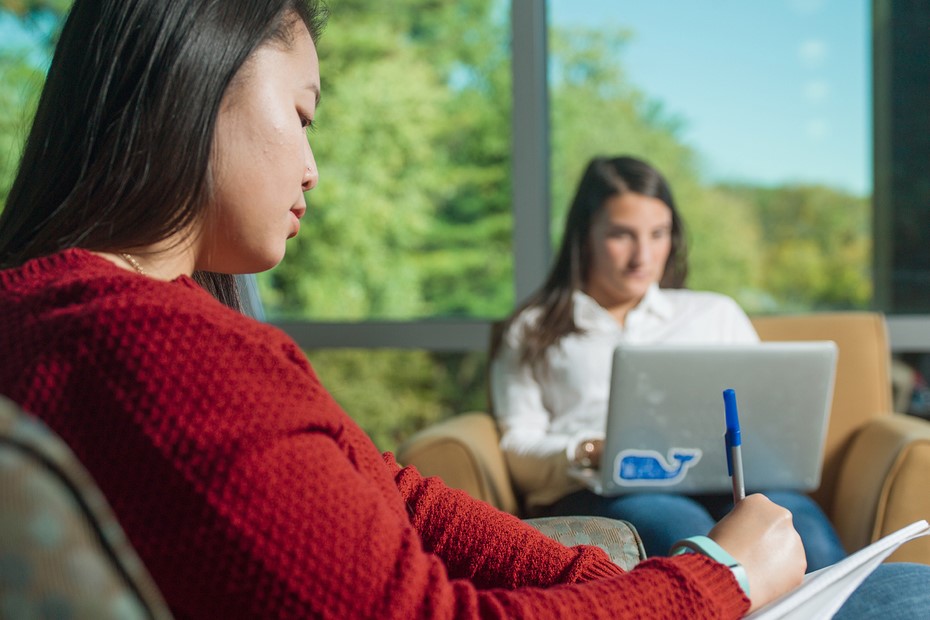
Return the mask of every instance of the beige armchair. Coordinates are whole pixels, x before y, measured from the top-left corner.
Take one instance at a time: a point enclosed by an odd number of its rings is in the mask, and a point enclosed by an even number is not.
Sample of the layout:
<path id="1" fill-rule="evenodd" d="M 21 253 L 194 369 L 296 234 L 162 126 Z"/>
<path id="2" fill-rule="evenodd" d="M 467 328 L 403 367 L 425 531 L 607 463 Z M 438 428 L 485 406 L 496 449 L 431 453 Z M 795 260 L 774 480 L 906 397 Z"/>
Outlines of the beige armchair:
<path id="1" fill-rule="evenodd" d="M 813 496 L 831 519 L 848 551 L 855 551 L 882 536 L 918 519 L 930 519 L 930 493 L 926 482 L 930 475 L 930 423 L 923 419 L 892 412 L 889 349 L 885 321 L 881 314 L 865 312 L 837 312 L 754 318 L 753 323 L 763 340 L 833 340 L 839 348 L 835 393 L 825 450 L 822 484 Z M 400 447 L 397 455 L 399 462 L 416 466 L 422 474 L 439 476 L 447 483 L 512 514 L 520 514 L 520 502 L 513 489 L 498 443 L 499 436 L 492 416 L 480 411 L 458 415 L 421 431 Z M 930 563 L 930 538 L 925 537 L 902 546 L 889 560 Z"/>

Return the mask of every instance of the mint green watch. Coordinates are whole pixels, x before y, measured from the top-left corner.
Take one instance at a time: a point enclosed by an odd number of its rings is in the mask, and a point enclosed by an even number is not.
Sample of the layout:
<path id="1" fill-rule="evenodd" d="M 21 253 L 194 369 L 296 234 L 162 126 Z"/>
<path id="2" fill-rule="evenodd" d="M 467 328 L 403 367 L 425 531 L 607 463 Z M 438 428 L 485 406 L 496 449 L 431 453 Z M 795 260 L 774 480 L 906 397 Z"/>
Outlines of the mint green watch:
<path id="1" fill-rule="evenodd" d="M 674 556 L 690 552 L 699 553 L 727 566 L 734 575 L 746 596 L 750 596 L 748 577 L 744 567 L 717 543 L 708 537 L 704 536 L 694 536 L 676 542 L 671 548 L 670 555 Z"/>

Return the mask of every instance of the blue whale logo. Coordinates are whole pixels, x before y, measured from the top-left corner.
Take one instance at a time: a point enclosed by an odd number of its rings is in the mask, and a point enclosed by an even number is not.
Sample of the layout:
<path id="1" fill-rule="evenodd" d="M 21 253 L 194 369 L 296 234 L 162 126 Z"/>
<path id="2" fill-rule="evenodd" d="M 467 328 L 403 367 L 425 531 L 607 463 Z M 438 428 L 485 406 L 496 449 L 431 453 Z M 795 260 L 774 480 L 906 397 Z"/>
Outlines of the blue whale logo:
<path id="1" fill-rule="evenodd" d="M 614 474 L 614 480 L 618 485 L 629 486 L 645 485 L 652 486 L 658 485 L 669 486 L 677 484 L 685 478 L 688 470 L 699 462 L 702 455 L 701 449 L 687 448 L 673 448 L 669 450 L 667 461 L 658 451 L 650 450 L 629 449 L 620 452 L 615 459 Z"/>

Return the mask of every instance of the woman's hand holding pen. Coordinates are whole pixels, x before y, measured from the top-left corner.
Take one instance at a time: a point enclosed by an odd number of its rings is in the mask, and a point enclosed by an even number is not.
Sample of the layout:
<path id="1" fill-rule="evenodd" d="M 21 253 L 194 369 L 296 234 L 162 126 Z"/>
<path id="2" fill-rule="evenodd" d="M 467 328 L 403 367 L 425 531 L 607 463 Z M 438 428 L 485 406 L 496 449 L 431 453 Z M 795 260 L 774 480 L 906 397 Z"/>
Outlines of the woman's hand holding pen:
<path id="1" fill-rule="evenodd" d="M 807 566 L 804 549 L 800 537 L 794 527 L 791 513 L 760 494 L 753 494 L 738 502 L 732 511 L 711 530 L 709 536 L 742 564 L 747 573 L 751 595 L 751 611 L 758 608 L 801 584 Z"/>

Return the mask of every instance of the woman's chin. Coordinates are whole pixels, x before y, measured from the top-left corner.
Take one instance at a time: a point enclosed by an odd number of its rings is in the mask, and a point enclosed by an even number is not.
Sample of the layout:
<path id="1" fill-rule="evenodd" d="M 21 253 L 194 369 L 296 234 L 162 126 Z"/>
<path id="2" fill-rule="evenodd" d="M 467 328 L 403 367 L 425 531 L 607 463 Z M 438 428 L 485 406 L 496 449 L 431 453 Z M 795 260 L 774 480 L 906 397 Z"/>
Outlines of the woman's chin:
<path id="1" fill-rule="evenodd" d="M 285 257 L 287 248 L 287 243 L 283 241 L 273 247 L 269 247 L 266 251 L 255 257 L 255 264 L 256 268 L 254 273 L 267 271 L 275 267 L 283 261 Z"/>
<path id="2" fill-rule="evenodd" d="M 262 272 L 267 271 L 275 267 L 283 261 L 285 254 L 283 251 L 281 253 L 271 257 L 268 257 L 268 259 L 258 264 L 256 269 L 251 273 L 258 273 Z"/>
<path id="3" fill-rule="evenodd" d="M 283 247 L 280 252 L 271 253 L 246 257 L 242 257 L 238 260 L 228 262 L 219 268 L 209 269 L 207 270 L 234 275 L 252 274 L 264 272 L 269 270 L 280 264 L 284 257 Z"/>

